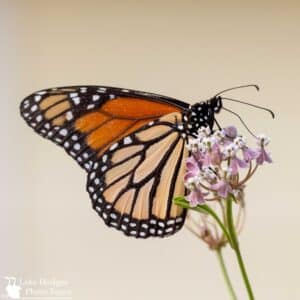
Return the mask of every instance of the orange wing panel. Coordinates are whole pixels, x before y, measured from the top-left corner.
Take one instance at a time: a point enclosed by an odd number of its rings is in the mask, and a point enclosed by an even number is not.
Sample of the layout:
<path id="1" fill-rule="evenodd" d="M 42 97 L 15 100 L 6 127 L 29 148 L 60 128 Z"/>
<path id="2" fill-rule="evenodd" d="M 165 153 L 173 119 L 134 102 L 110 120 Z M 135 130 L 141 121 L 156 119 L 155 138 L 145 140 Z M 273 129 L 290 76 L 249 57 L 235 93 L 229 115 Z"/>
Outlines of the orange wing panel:
<path id="1" fill-rule="evenodd" d="M 82 132 L 88 132 L 94 129 L 95 129 L 105 122 L 110 119 L 110 117 L 100 112 L 92 112 L 82 117 L 76 121 L 75 126 L 76 128 Z"/>
<path id="2" fill-rule="evenodd" d="M 107 102 L 102 106 L 101 110 L 107 113 L 111 114 L 116 117 L 127 118 L 143 118 L 158 117 L 169 113 L 181 111 L 174 106 L 157 102 L 146 100 L 145 99 L 129 98 L 116 98 Z"/>
<path id="3" fill-rule="evenodd" d="M 106 123 L 102 126 L 97 129 L 88 136 L 87 141 L 88 145 L 94 149 L 98 149 L 102 148 L 107 145 L 108 145 L 114 140 L 118 138 L 132 125 L 133 121 L 131 120 L 113 119 Z"/>
<path id="4" fill-rule="evenodd" d="M 161 103 L 150 100 L 135 98 L 123 97 L 120 97 L 110 100 L 103 104 L 99 110 L 87 114 L 77 120 L 74 127 L 81 132 L 87 133 L 86 143 L 94 150 L 99 151 L 100 156 L 110 145 L 137 130 L 147 123 L 164 115 L 174 112 L 180 112 L 181 110 L 175 106 L 168 104 Z"/>

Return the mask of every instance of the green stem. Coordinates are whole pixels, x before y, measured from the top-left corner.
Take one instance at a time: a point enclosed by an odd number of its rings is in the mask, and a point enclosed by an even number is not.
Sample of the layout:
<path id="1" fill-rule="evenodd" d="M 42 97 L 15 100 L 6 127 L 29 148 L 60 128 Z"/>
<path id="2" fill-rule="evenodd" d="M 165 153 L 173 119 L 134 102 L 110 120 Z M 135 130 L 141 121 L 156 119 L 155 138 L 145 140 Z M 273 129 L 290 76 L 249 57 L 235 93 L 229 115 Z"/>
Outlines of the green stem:
<path id="1" fill-rule="evenodd" d="M 188 202 L 184 197 L 177 197 L 173 199 L 174 203 L 184 208 L 186 208 L 194 210 L 198 212 L 208 214 L 212 216 L 218 224 L 222 230 L 232 248 L 233 248 L 233 244 L 231 240 L 231 237 L 229 233 L 224 225 L 218 216 L 213 209 L 211 209 L 208 205 L 204 204 L 205 205 L 199 205 L 195 207 L 191 207 Z"/>
<path id="2" fill-rule="evenodd" d="M 229 276 L 224 260 L 222 253 L 222 252 L 221 248 L 217 249 L 216 250 L 216 254 L 220 265 L 224 280 L 231 298 L 233 300 L 237 300 L 236 294 L 235 293 L 230 279 Z"/>
<path id="3" fill-rule="evenodd" d="M 246 270 L 245 265 L 242 258 L 236 233 L 233 219 L 232 206 L 233 196 L 229 196 L 226 201 L 227 205 L 227 218 L 228 230 L 234 247 L 233 248 L 236 254 L 239 266 L 242 276 L 244 282 L 247 290 L 248 296 L 250 300 L 254 300 L 254 296 L 248 276 Z"/>

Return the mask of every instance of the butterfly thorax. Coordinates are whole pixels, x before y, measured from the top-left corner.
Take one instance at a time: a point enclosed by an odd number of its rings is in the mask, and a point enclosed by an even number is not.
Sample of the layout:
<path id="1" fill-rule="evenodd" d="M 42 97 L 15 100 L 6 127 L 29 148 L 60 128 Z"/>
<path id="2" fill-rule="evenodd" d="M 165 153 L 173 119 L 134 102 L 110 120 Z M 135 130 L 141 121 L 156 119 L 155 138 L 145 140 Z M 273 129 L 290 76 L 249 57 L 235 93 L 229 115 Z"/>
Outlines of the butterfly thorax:
<path id="1" fill-rule="evenodd" d="M 186 134 L 192 136 L 196 135 L 199 129 L 204 126 L 205 127 L 209 126 L 212 130 L 215 120 L 214 114 L 219 113 L 222 107 L 222 102 L 221 97 L 215 97 L 208 100 L 200 102 L 195 103 L 194 105 L 190 105 L 188 109 L 183 112 L 183 123 L 184 129 Z"/>

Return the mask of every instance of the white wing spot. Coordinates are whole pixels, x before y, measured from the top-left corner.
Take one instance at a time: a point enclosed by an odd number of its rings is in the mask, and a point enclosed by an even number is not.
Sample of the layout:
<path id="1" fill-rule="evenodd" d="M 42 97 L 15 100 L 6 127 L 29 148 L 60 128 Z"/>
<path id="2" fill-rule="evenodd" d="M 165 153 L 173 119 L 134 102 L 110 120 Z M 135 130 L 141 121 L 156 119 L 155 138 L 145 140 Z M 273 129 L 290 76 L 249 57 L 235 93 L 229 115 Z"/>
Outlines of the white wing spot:
<path id="1" fill-rule="evenodd" d="M 39 95 L 38 95 L 34 97 L 34 99 L 37 103 L 38 102 L 43 98 Z"/>
<path id="2" fill-rule="evenodd" d="M 62 136 L 66 136 L 68 131 L 66 130 L 68 129 L 62 129 L 61 128 L 60 133 Z"/>
<path id="3" fill-rule="evenodd" d="M 43 95 L 47 93 L 46 91 L 41 91 L 37 93 L 39 95 Z"/>
<path id="4" fill-rule="evenodd" d="M 88 110 L 96 108 L 95 107 L 95 105 L 93 104 L 89 104 L 87 107 Z"/>
<path id="5" fill-rule="evenodd" d="M 76 97 L 72 98 L 72 100 L 73 101 L 75 105 L 79 105 L 80 103 L 80 97 Z"/>
<path id="6" fill-rule="evenodd" d="M 37 110 L 38 108 L 38 106 L 37 105 L 33 105 L 31 108 L 32 113 L 33 112 Z"/>
<path id="7" fill-rule="evenodd" d="M 99 100 L 100 99 L 100 95 L 93 95 L 92 100 L 95 101 Z"/>
<path id="8" fill-rule="evenodd" d="M 169 225 L 171 225 L 175 223 L 175 220 L 173 218 L 172 220 L 168 220 L 167 223 Z"/>
<path id="9" fill-rule="evenodd" d="M 93 193 L 95 190 L 91 185 L 88 189 L 89 192 Z"/>
<path id="10" fill-rule="evenodd" d="M 81 145 L 79 143 L 75 143 L 73 147 L 74 149 L 78 151 L 79 149 L 80 151 Z"/>
<path id="11" fill-rule="evenodd" d="M 124 144 L 126 145 L 131 143 L 132 141 L 131 137 L 125 137 L 124 140 Z"/>
<path id="12" fill-rule="evenodd" d="M 116 219 L 117 219 L 117 215 L 113 213 L 110 214 L 111 218 Z"/>
<path id="13" fill-rule="evenodd" d="M 68 111 L 66 114 L 66 119 L 69 121 L 73 119 L 73 115 L 71 111 Z"/>
<path id="14" fill-rule="evenodd" d="M 113 144 L 110 148 L 110 150 L 113 150 L 117 148 L 118 147 L 118 143 Z"/>
<path id="15" fill-rule="evenodd" d="M 165 228 L 165 224 L 163 222 L 159 222 L 158 225 L 163 228 L 164 226 Z"/>
<path id="16" fill-rule="evenodd" d="M 36 118 L 37 123 L 38 122 L 41 122 L 43 118 L 42 119 L 42 115 L 38 115 Z"/>
<path id="17" fill-rule="evenodd" d="M 89 163 L 85 163 L 84 165 L 86 169 L 90 169 L 90 164 Z"/>

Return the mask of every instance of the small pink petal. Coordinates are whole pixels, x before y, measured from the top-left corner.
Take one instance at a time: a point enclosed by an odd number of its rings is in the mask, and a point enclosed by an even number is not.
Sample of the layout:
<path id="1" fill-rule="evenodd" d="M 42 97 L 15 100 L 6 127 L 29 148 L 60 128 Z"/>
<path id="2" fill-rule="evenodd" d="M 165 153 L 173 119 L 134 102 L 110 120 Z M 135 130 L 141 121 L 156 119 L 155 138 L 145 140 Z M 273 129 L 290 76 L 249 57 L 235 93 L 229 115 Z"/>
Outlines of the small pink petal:
<path id="1" fill-rule="evenodd" d="M 232 192 L 232 188 L 231 187 L 226 181 L 222 180 L 211 186 L 211 188 L 217 191 L 218 195 L 222 197 L 223 198 L 227 198 L 228 194 L 228 193 Z"/>
<path id="2" fill-rule="evenodd" d="M 272 163 L 272 160 L 270 156 L 265 150 L 263 147 L 259 150 L 259 154 L 257 158 L 256 157 L 257 164 L 261 164 L 260 165 L 264 163 L 265 162 Z"/>
<path id="3" fill-rule="evenodd" d="M 211 162 L 212 164 L 217 165 L 221 163 L 222 158 L 222 154 L 218 145 L 214 145 L 212 150 L 211 157 Z"/>
<path id="4" fill-rule="evenodd" d="M 247 168 L 249 166 L 248 162 L 247 162 L 244 160 L 237 158 L 236 158 L 238 165 L 240 168 Z"/>
<path id="5" fill-rule="evenodd" d="M 233 126 L 229 126 L 224 129 L 225 131 L 226 136 L 233 139 L 237 136 L 237 131 L 236 127 Z"/>
<path id="6" fill-rule="evenodd" d="M 250 148 L 246 148 L 242 149 L 244 160 L 247 162 L 249 162 L 254 159 L 257 158 L 259 153 L 256 151 Z"/>
<path id="7" fill-rule="evenodd" d="M 190 178 L 192 178 L 196 176 L 196 175 L 198 175 L 193 172 L 188 171 L 188 172 L 185 173 L 184 177 L 184 181 L 186 181 Z"/>
<path id="8" fill-rule="evenodd" d="M 194 157 L 189 157 L 186 161 L 186 165 L 187 173 L 190 173 L 194 175 L 192 176 L 196 176 L 197 175 L 199 171 L 199 167 L 197 162 Z"/>
<path id="9" fill-rule="evenodd" d="M 189 203 L 192 207 L 194 207 L 205 202 L 204 196 L 208 195 L 206 194 L 208 193 L 203 193 L 198 189 L 197 189 L 193 191 L 186 197 Z"/>
<path id="10" fill-rule="evenodd" d="M 212 161 L 210 153 L 206 153 L 204 156 L 204 158 L 202 162 L 203 167 L 207 167 L 210 166 Z"/>

